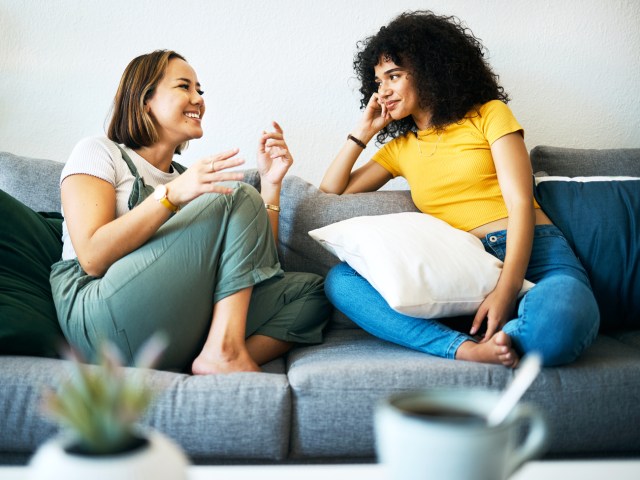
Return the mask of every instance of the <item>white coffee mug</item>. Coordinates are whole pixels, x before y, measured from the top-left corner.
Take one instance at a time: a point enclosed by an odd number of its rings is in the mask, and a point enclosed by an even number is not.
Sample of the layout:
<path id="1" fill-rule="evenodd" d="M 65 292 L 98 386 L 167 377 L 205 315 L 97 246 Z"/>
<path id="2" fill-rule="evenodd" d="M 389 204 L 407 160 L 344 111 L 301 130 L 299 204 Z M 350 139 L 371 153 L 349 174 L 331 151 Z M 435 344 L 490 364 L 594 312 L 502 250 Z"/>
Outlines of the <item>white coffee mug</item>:
<path id="1" fill-rule="evenodd" d="M 376 410 L 375 419 L 376 447 L 379 461 L 384 464 L 392 480 L 505 480 L 525 462 L 541 454 L 546 444 L 546 426 L 542 414 L 532 406 L 520 403 L 499 426 L 488 427 L 486 420 L 488 414 L 499 398 L 499 391 L 456 389 L 432 389 L 396 394 L 379 403 Z M 528 424 L 525 437 L 523 427 Z"/>

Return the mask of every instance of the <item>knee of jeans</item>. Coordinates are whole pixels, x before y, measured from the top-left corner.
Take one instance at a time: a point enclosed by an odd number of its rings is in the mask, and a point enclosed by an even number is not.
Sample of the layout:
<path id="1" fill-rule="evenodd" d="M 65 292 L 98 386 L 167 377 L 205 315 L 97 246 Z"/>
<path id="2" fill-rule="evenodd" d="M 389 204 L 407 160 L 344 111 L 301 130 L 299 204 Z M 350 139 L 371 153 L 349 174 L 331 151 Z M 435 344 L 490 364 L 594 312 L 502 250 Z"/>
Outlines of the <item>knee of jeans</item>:
<path id="1" fill-rule="evenodd" d="M 346 263 L 342 262 L 332 267 L 326 276 L 324 283 L 325 294 L 334 305 L 337 305 L 341 299 L 344 299 L 348 296 L 343 293 L 348 289 L 349 277 L 353 277 L 353 269 Z"/>
<path id="2" fill-rule="evenodd" d="M 534 338 L 530 339 L 531 347 L 540 346 L 539 350 L 542 356 L 543 366 L 557 366 L 575 361 L 594 340 L 597 335 L 600 319 L 598 307 L 592 291 L 588 286 L 576 279 L 559 278 L 555 281 L 550 283 L 544 294 L 543 303 L 535 331 Z"/>

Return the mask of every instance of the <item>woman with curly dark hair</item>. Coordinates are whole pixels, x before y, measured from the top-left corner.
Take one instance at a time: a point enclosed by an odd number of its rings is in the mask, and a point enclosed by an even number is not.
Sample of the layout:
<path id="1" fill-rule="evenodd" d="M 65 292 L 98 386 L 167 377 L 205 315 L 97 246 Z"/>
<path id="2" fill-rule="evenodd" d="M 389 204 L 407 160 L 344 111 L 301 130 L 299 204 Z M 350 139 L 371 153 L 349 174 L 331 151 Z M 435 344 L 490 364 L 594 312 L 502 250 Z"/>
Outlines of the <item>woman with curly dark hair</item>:
<path id="1" fill-rule="evenodd" d="M 585 271 L 561 234 L 533 199 L 531 167 L 522 128 L 507 105 L 509 98 L 484 56 L 483 45 L 458 18 L 437 15 L 429 11 L 405 12 L 360 44 L 353 64 L 361 84 L 363 116 L 324 175 L 320 188 L 326 192 L 340 194 L 375 191 L 397 175 L 405 177 L 417 208 L 481 239 L 487 251 L 504 262 L 498 284 L 479 307 L 468 335 L 451 329 L 434 319 L 411 318 L 392 309 L 368 282 L 344 262 L 331 269 L 324 289 L 335 306 L 366 330 L 383 339 L 438 356 L 516 367 L 522 354 L 538 350 L 546 366 L 572 362 L 596 337 L 600 315 Z M 375 135 L 379 143 L 387 142 L 364 166 L 352 171 L 358 156 Z M 518 300 L 518 295 L 525 277 L 537 285 Z"/>

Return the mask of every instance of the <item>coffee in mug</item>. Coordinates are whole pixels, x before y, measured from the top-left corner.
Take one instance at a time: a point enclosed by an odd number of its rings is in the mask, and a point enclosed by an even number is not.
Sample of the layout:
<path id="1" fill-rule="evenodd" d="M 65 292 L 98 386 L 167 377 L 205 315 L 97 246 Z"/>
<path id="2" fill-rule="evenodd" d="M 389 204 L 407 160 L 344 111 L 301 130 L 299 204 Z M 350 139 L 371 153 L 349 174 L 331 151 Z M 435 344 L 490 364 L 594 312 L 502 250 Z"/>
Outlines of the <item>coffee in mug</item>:
<path id="1" fill-rule="evenodd" d="M 379 461 L 384 464 L 392 480 L 424 480 L 428 479 L 465 480 L 504 480 L 516 471 L 524 462 L 541 454 L 545 446 L 546 426 L 541 413 L 532 406 L 520 403 L 501 424 L 490 428 L 487 424 L 487 416 L 499 399 L 500 392 L 462 389 L 436 389 L 417 391 L 394 395 L 380 402 L 376 410 L 375 421 L 376 445 Z M 528 427 L 525 437 L 521 434 L 524 426 Z"/>

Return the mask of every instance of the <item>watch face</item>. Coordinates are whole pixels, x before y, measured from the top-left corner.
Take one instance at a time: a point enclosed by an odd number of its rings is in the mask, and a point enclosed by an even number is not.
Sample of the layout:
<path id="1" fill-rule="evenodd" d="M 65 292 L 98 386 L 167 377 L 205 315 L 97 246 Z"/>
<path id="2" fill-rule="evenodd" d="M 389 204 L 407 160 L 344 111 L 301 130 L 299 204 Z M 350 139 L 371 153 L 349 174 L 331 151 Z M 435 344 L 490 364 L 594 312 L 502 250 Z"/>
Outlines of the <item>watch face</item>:
<path id="1" fill-rule="evenodd" d="M 156 200 L 160 200 L 166 197 L 166 192 L 167 190 L 165 185 L 159 185 L 155 188 L 154 193 L 154 197 Z"/>

